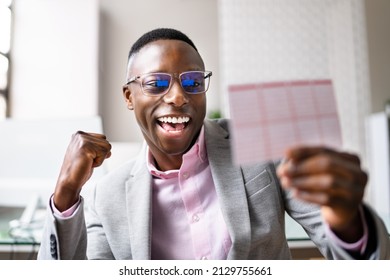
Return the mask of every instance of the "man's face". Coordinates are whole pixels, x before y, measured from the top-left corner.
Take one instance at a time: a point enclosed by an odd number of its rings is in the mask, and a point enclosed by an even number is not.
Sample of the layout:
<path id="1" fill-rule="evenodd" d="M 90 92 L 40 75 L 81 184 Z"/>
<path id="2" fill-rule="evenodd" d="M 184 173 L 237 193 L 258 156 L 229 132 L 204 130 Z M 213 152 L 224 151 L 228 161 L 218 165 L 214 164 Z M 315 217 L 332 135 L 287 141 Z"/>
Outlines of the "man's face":
<path id="1" fill-rule="evenodd" d="M 166 158 L 170 156 L 179 156 L 186 152 L 192 145 L 196 139 L 199 133 L 205 117 L 206 109 L 206 100 L 205 93 L 192 95 L 185 93 L 180 85 L 179 79 L 174 78 L 170 89 L 165 95 L 159 96 L 147 96 L 142 93 L 141 85 L 139 81 L 132 83 L 123 89 L 124 95 L 129 108 L 134 110 L 138 124 L 155 158 Z M 128 78 L 138 75 L 155 72 L 162 72 L 179 74 L 186 71 L 197 70 L 204 70 L 204 64 L 199 54 L 189 45 L 183 41 L 175 40 L 159 40 L 148 44 L 130 59 L 128 75 Z M 172 123 L 180 119 L 181 124 Z"/>

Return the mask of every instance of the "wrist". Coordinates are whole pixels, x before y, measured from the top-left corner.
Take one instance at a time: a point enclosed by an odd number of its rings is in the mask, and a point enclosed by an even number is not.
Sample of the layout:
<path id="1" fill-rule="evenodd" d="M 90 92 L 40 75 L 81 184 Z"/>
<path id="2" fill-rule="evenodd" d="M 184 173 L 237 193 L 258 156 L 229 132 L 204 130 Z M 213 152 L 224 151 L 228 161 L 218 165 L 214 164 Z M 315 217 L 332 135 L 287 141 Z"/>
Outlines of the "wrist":
<path id="1" fill-rule="evenodd" d="M 360 211 L 359 212 L 359 208 L 351 217 L 348 222 L 346 222 L 342 224 L 335 225 L 329 224 L 330 228 L 338 238 L 339 238 L 345 242 L 349 243 L 353 243 L 359 241 L 362 237 L 364 234 L 364 228 Z"/>
<path id="2" fill-rule="evenodd" d="M 80 198 L 80 192 L 69 188 L 61 187 L 57 187 L 54 193 L 53 198 L 53 202 L 55 207 L 61 212 L 62 212 L 68 209 L 78 202 Z"/>

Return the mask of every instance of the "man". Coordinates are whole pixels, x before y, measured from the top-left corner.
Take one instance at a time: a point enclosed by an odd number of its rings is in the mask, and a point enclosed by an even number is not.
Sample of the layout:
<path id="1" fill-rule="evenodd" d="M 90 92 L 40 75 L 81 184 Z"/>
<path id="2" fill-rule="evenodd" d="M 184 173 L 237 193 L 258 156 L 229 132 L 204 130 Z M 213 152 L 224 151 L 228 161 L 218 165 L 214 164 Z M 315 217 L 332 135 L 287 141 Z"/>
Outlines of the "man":
<path id="1" fill-rule="evenodd" d="M 291 258 L 285 235 L 284 216 L 285 211 L 301 224 L 326 258 L 333 259 L 367 258 L 378 259 L 390 258 L 390 247 L 388 235 L 382 221 L 362 200 L 367 179 L 357 156 L 320 147 L 295 147 L 286 151 L 285 161 L 277 167 L 272 162 L 240 167 L 232 165 L 228 125 L 226 120 L 206 121 L 206 94 L 211 75 L 192 41 L 181 32 L 171 29 L 157 29 L 144 34 L 132 47 L 129 54 L 127 80 L 123 93 L 128 109 L 133 110 L 146 143 L 139 156 L 103 178 L 93 189 L 89 204 L 85 207 L 80 191 L 93 172 L 110 154 L 111 146 L 104 135 L 79 132 L 74 135 L 68 148 L 49 209 L 47 222 L 39 254 L 39 259 L 287 259 Z"/>

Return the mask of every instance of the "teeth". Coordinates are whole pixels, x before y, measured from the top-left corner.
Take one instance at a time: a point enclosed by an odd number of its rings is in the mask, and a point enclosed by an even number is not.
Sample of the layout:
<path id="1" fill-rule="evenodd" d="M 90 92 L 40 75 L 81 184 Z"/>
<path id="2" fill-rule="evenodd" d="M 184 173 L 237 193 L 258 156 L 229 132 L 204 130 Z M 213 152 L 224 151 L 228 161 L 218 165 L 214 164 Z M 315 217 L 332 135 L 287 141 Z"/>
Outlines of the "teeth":
<path id="1" fill-rule="evenodd" d="M 157 119 L 161 122 L 168 123 L 174 123 L 172 124 L 179 123 L 185 123 L 189 122 L 190 118 L 185 116 L 183 117 L 161 117 Z"/>

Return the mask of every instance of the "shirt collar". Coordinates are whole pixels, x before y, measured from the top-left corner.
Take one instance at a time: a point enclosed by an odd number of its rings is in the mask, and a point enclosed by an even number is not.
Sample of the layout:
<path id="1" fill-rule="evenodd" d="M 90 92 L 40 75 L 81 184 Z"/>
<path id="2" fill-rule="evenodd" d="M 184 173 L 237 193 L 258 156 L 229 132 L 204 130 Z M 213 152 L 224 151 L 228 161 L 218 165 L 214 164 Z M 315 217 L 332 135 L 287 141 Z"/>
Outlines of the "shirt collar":
<path id="1" fill-rule="evenodd" d="M 205 144 L 204 133 L 204 125 L 203 125 L 196 141 L 189 151 L 186 152 L 183 156 L 183 160 L 188 157 L 196 156 L 201 162 L 205 162 L 207 159 L 207 153 Z M 147 166 L 149 171 L 151 175 L 161 178 L 165 179 L 170 178 L 177 176 L 179 170 L 175 170 L 161 171 L 156 168 L 154 159 L 152 154 L 150 151 L 149 147 L 147 147 L 146 152 L 147 162 Z"/>

